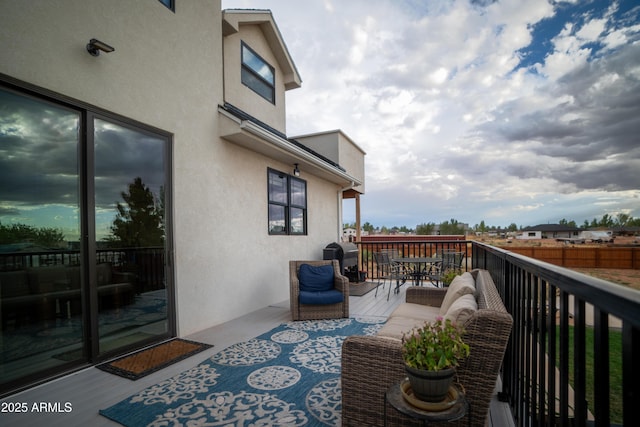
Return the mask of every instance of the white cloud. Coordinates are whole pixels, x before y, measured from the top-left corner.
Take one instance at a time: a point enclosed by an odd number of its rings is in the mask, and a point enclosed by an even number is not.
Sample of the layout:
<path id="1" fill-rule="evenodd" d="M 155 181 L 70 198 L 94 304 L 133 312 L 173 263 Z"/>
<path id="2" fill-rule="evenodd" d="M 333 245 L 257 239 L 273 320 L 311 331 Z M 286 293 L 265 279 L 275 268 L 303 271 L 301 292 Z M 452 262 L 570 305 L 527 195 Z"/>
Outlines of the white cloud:
<path id="1" fill-rule="evenodd" d="M 303 87 L 287 94 L 287 132 L 293 135 L 340 128 L 366 150 L 367 193 L 361 198 L 363 220 L 378 225 L 408 225 L 454 219 L 475 224 L 481 220 L 498 225 L 539 223 L 567 218 L 579 221 L 607 213 L 596 201 L 608 194 L 614 203 L 607 208 L 640 217 L 640 198 L 633 188 L 640 188 L 636 171 L 640 169 L 640 147 L 636 146 L 640 127 L 640 29 L 637 10 L 622 18 L 615 3 L 607 10 L 584 12 L 547 34 L 543 45 L 534 36 L 534 29 L 553 20 L 559 8 L 580 7 L 580 2 L 503 0 L 482 6 L 464 1 L 351 1 L 307 0 L 303 8 L 294 0 L 251 1 L 223 0 L 223 7 L 270 7 L 303 79 Z M 525 47 L 546 49 L 536 67 L 519 68 Z"/>

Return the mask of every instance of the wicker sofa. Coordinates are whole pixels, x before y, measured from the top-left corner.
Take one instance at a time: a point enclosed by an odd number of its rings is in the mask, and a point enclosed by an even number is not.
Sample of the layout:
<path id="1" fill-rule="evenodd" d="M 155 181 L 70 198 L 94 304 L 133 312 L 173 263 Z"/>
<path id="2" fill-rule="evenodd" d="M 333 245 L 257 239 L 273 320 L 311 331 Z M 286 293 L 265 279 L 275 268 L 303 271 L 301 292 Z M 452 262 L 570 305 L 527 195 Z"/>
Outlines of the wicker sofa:
<path id="1" fill-rule="evenodd" d="M 439 310 L 449 289 L 422 287 L 407 288 L 406 301 L 393 312 L 384 328 L 375 336 L 351 336 L 344 341 L 342 352 L 342 426 L 385 426 L 383 416 L 386 389 L 406 377 L 401 354 L 401 330 L 409 331 L 412 325 L 419 326 L 441 314 Z M 463 313 L 461 319 L 466 331 L 465 340 L 470 346 L 471 354 L 457 369 L 458 381 L 464 388 L 471 406 L 472 426 L 485 426 L 490 403 L 512 327 L 512 317 L 506 310 L 488 271 L 484 270 L 475 270 L 470 273 L 475 290 L 471 295 L 477 304 L 477 309 Z M 387 425 L 413 425 L 411 421 L 387 406 Z M 467 417 L 459 421 L 459 425 L 467 425 Z"/>

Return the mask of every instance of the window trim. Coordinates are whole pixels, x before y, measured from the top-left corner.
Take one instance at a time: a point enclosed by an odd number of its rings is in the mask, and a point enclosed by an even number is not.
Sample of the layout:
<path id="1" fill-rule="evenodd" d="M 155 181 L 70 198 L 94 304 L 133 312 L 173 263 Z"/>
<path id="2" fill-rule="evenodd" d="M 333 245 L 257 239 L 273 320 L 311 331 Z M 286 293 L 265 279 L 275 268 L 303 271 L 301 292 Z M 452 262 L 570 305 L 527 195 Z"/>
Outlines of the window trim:
<path id="1" fill-rule="evenodd" d="M 269 235 L 308 235 L 308 222 L 307 224 L 308 210 L 307 181 L 274 169 L 268 167 L 267 172 L 267 182 L 268 222 L 267 226 Z M 272 174 L 285 179 L 286 193 L 286 201 L 282 202 L 272 200 L 270 181 Z M 284 221 L 285 225 L 282 231 L 273 231 L 270 224 L 271 220 L 271 206 L 279 206 L 284 208 Z M 302 185 L 304 192 L 304 199 L 302 204 L 294 204 L 292 201 L 292 189 L 294 183 Z M 292 210 L 302 210 L 302 231 L 293 231 L 292 222 L 293 217 Z"/>
<path id="2" fill-rule="evenodd" d="M 271 65 L 263 58 L 243 41 L 242 40 L 241 45 L 240 60 L 241 58 L 241 83 L 259 95 L 266 100 L 275 105 L 276 101 L 275 81 L 276 77 L 275 68 Z M 249 64 L 244 62 L 244 49 L 246 49 L 269 69 L 273 77 L 273 82 L 270 82 L 265 78 Z M 270 89 L 271 94 L 270 98 L 267 97 L 262 93 L 250 84 L 250 82 L 246 81 L 244 77 L 244 72 L 246 72 Z"/>

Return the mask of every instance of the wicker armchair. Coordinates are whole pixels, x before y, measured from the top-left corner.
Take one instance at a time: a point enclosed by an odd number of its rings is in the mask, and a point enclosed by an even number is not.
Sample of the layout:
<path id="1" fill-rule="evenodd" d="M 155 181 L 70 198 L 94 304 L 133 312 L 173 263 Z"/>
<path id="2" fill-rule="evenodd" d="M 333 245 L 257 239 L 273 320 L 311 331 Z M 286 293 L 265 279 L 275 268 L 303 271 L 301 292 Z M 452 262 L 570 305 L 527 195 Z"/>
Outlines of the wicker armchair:
<path id="1" fill-rule="evenodd" d="M 308 261 L 293 260 L 289 262 L 290 272 L 290 304 L 292 319 L 297 320 L 329 319 L 334 318 L 349 318 L 349 281 L 347 277 L 341 275 L 338 260 Z M 333 265 L 334 273 L 334 287 L 343 294 L 343 301 L 339 303 L 327 304 L 301 304 L 299 300 L 300 294 L 300 285 L 298 275 L 300 268 L 302 264 L 308 264 L 312 266 Z"/>
<path id="2" fill-rule="evenodd" d="M 391 407 L 387 407 L 387 424 L 383 418 L 384 408 L 384 394 L 389 387 L 406 377 L 400 340 L 385 337 L 369 336 L 351 336 L 344 341 L 342 352 L 342 427 L 397 425 L 403 426 L 414 425 L 412 421 L 402 415 Z M 490 403 L 512 328 L 512 318 L 505 308 L 489 273 L 485 270 L 474 270 L 478 311 L 465 322 L 465 340 L 471 347 L 471 354 L 457 369 L 457 381 L 464 387 L 467 398 L 471 405 L 472 423 L 473 427 L 484 427 L 486 422 Z M 426 287 L 412 287 L 407 290 L 406 301 L 410 303 L 439 306 L 443 300 L 446 290 Z M 468 421 L 466 417 L 453 425 L 466 426 Z"/>

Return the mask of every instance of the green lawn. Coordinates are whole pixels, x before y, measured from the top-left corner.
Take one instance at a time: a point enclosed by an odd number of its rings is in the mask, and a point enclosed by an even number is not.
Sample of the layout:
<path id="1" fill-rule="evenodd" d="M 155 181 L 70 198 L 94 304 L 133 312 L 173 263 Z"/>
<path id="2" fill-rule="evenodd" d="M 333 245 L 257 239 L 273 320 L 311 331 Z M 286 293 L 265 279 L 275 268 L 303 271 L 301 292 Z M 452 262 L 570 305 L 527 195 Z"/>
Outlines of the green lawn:
<path id="1" fill-rule="evenodd" d="M 609 334 L 610 382 L 610 401 L 611 423 L 615 423 L 622 424 L 622 416 L 623 412 L 622 399 L 622 332 L 611 329 Z M 586 327 L 585 331 L 586 343 L 586 370 L 587 374 L 586 381 L 586 395 L 589 405 L 589 409 L 593 414 L 594 408 L 594 350 L 593 346 L 594 340 L 594 333 L 593 328 Z M 574 327 L 570 325 L 569 334 L 569 381 L 573 387 L 574 382 L 574 368 L 573 364 L 574 346 Z M 558 328 L 557 335 L 559 344 L 559 326 Z M 559 363 L 559 359 L 555 363 Z"/>

